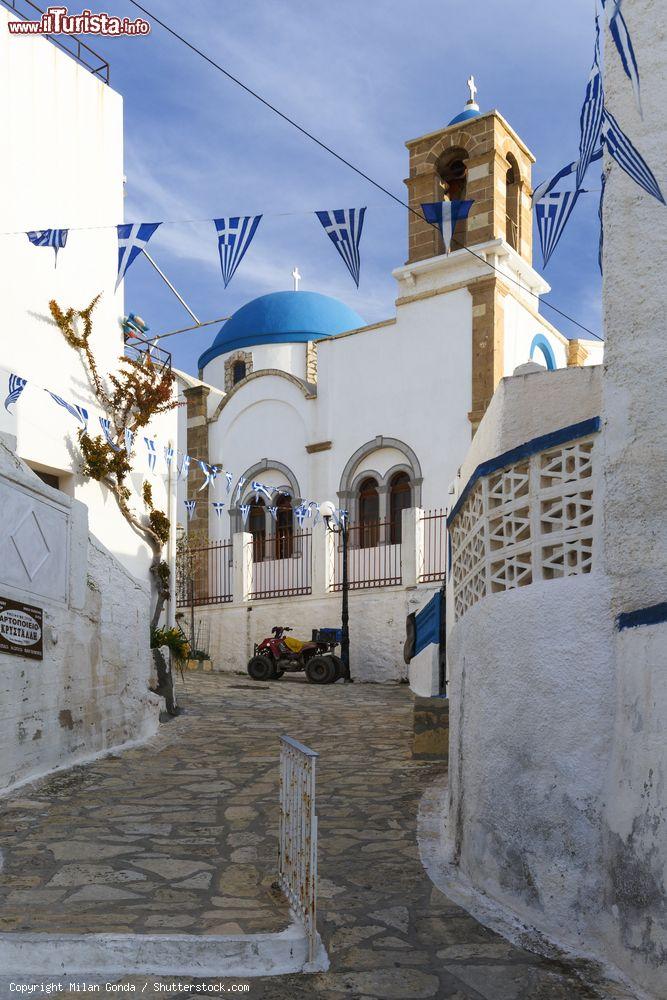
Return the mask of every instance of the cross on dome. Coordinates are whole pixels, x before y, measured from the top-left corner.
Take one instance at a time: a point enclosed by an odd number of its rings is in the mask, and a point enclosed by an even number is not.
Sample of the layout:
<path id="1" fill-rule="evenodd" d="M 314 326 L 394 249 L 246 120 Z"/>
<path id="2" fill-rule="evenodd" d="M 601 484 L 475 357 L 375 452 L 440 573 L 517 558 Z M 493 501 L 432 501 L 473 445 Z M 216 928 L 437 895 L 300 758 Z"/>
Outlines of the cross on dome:
<path id="1" fill-rule="evenodd" d="M 470 93 L 469 99 L 467 103 L 468 105 L 477 107 L 476 96 L 478 89 L 475 84 L 475 79 L 472 74 L 467 81 L 467 85 Z"/>
<path id="2" fill-rule="evenodd" d="M 294 283 L 294 291 L 299 291 L 299 283 L 302 277 L 297 266 L 296 265 L 292 272 L 292 275 Z"/>

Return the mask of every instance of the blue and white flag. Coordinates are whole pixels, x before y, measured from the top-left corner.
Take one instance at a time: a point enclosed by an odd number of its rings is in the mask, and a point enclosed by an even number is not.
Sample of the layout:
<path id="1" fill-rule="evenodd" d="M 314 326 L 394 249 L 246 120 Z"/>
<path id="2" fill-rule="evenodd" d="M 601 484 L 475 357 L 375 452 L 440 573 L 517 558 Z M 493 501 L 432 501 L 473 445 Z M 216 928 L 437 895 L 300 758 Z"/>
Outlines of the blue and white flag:
<path id="1" fill-rule="evenodd" d="M 294 509 L 294 514 L 298 522 L 300 528 L 302 527 L 305 519 L 308 515 L 308 508 L 302 503 Z"/>
<path id="2" fill-rule="evenodd" d="M 604 206 L 604 199 L 607 176 L 604 170 L 601 176 L 601 192 L 598 212 L 600 227 L 599 239 L 598 258 L 600 272 L 603 273 L 603 260 L 604 238 L 604 220 L 603 216 Z"/>
<path id="3" fill-rule="evenodd" d="M 104 437 L 109 445 L 116 451 L 121 451 L 120 447 L 114 442 L 111 430 L 111 423 L 109 418 L 99 417 L 100 424 Z"/>
<path id="4" fill-rule="evenodd" d="M 250 504 L 241 504 L 239 509 L 241 513 L 243 526 L 245 526 L 247 522 L 250 509 Z"/>
<path id="5" fill-rule="evenodd" d="M 133 224 L 123 224 L 117 226 L 118 240 L 118 274 L 115 288 L 118 288 L 127 271 L 137 257 L 146 246 L 154 233 L 161 223 L 137 223 Z"/>
<path id="6" fill-rule="evenodd" d="M 360 278 L 360 259 L 359 246 L 362 233 L 366 207 L 358 208 L 318 211 L 315 214 L 347 267 L 358 288 Z"/>
<path id="7" fill-rule="evenodd" d="M 344 528 L 347 526 L 348 516 L 348 511 L 341 508 L 338 512 L 338 517 L 340 525 Z"/>
<path id="8" fill-rule="evenodd" d="M 422 204 L 421 207 L 426 221 L 432 224 L 437 225 L 441 232 L 446 254 L 450 253 L 452 240 L 457 223 L 466 219 L 474 200 L 453 200 Z"/>
<path id="9" fill-rule="evenodd" d="M 205 478 L 203 484 L 198 491 L 201 491 L 208 487 L 213 485 L 217 475 L 218 471 L 217 467 L 209 465 L 203 461 L 199 460 L 198 462 Z"/>
<path id="10" fill-rule="evenodd" d="M 47 229 L 39 231 L 28 231 L 26 235 L 31 243 L 36 246 L 44 246 L 53 248 L 55 256 L 55 267 L 57 264 L 57 254 L 59 249 L 65 247 L 68 235 L 68 229 Z"/>
<path id="11" fill-rule="evenodd" d="M 125 428 L 124 433 L 124 445 L 128 457 L 131 453 L 134 441 L 134 433 L 130 428 Z"/>
<path id="12" fill-rule="evenodd" d="M 184 500 L 184 504 L 186 508 L 188 519 L 191 520 L 194 515 L 197 502 L 196 500 Z"/>
<path id="13" fill-rule="evenodd" d="M 7 411 L 11 413 L 10 406 L 18 400 L 26 385 L 28 380 L 20 377 L 12 373 L 10 373 L 8 381 L 8 394 L 5 399 L 4 406 Z"/>
<path id="14" fill-rule="evenodd" d="M 233 473 L 227 471 L 224 473 L 227 485 L 226 486 L 226 493 L 229 494 L 231 490 L 232 486 L 233 478 Z"/>
<path id="15" fill-rule="evenodd" d="M 628 28 L 621 9 L 622 0 L 602 0 L 602 4 L 614 43 L 621 60 L 626 76 L 630 79 L 633 89 L 638 110 L 642 115 L 640 84 L 638 65 Z"/>
<path id="16" fill-rule="evenodd" d="M 151 473 L 155 473 L 157 457 L 156 450 L 156 445 L 154 440 L 145 436 L 144 439 L 147 450 L 147 461 L 149 470 Z"/>
<path id="17" fill-rule="evenodd" d="M 251 243 L 262 217 L 262 216 L 233 217 L 213 219 L 218 238 L 218 246 L 224 285 L 227 287 Z"/>
<path id="18" fill-rule="evenodd" d="M 189 455 L 184 455 L 181 464 L 180 469 L 178 469 L 178 478 L 185 480 L 188 478 L 190 462 L 191 460 Z"/>
<path id="19" fill-rule="evenodd" d="M 218 518 L 220 518 L 222 514 L 223 509 L 226 503 L 219 501 L 213 501 L 212 504 L 214 510 Z"/>
<path id="20" fill-rule="evenodd" d="M 267 507 L 267 508 L 273 520 L 276 521 L 277 517 L 278 507 L 274 505 L 272 507 L 271 505 Z"/>
<path id="21" fill-rule="evenodd" d="M 576 189 L 581 188 L 583 179 L 595 150 L 599 147 L 604 104 L 603 82 L 600 65 L 600 36 L 599 21 L 596 15 L 595 23 L 596 33 L 594 58 L 586 89 L 585 97 L 580 117 L 580 141 L 579 148 L 580 156 L 576 172 Z"/>
<path id="22" fill-rule="evenodd" d="M 534 206 L 542 199 L 553 190 L 560 180 L 577 172 L 579 164 L 579 160 L 575 160 L 563 168 L 555 175 L 550 179 L 542 183 L 535 188 L 532 195 L 532 202 Z M 603 154 L 603 150 L 601 146 L 593 152 L 590 158 L 589 163 L 596 161 L 602 158 Z"/>
<path id="23" fill-rule="evenodd" d="M 623 131 L 612 113 L 605 108 L 603 117 L 602 134 L 604 145 L 611 156 L 634 181 L 651 195 L 665 205 L 665 200 L 654 175 L 641 155 Z"/>
<path id="24" fill-rule="evenodd" d="M 242 493 L 243 487 L 246 481 L 246 477 L 241 477 L 238 482 L 237 487 L 235 493 L 235 503 L 238 503 Z"/>
<path id="25" fill-rule="evenodd" d="M 260 493 L 264 495 L 269 501 L 272 499 L 272 493 L 266 486 L 262 484 L 257 481 L 252 481 L 251 488 L 257 501 Z"/>
<path id="26" fill-rule="evenodd" d="M 538 202 L 536 206 L 536 218 L 544 262 L 545 268 L 558 243 L 578 198 L 580 191 L 552 191 Z"/>
<path id="27" fill-rule="evenodd" d="M 48 390 L 46 390 L 53 400 L 66 410 L 85 427 L 87 426 L 88 418 L 88 411 L 83 407 L 76 404 L 69 403 Z"/>
<path id="28" fill-rule="evenodd" d="M 164 448 L 164 455 L 165 463 L 168 469 L 170 469 L 173 460 L 174 454 L 174 448 L 170 445 L 165 445 Z"/>

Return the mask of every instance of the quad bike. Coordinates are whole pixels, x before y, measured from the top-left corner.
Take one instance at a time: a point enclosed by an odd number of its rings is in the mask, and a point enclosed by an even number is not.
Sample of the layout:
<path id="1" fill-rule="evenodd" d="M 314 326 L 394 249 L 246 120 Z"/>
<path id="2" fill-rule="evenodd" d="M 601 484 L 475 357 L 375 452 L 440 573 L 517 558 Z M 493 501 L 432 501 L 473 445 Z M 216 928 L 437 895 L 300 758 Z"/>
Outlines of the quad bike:
<path id="1" fill-rule="evenodd" d="M 342 662 L 333 651 L 340 641 L 340 633 L 338 629 L 313 629 L 311 640 L 305 641 L 286 636 L 292 629 L 288 627 L 274 626 L 272 630 L 272 637 L 266 638 L 254 647 L 254 654 L 247 664 L 247 671 L 251 678 L 258 681 L 276 680 L 286 672 L 295 672 L 304 671 L 309 682 L 316 684 L 334 683 L 344 674 Z"/>

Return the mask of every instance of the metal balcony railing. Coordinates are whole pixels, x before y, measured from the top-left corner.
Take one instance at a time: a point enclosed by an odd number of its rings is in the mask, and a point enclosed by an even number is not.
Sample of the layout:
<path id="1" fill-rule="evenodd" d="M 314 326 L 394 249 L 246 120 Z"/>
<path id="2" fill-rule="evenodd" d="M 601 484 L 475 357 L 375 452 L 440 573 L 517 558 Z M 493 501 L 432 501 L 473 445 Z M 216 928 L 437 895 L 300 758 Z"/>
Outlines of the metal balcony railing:
<path id="1" fill-rule="evenodd" d="M 105 83 L 109 85 L 110 71 L 109 63 L 91 48 L 74 35 L 66 35 L 58 36 L 50 34 L 33 36 L 46 38 L 73 58 L 86 69 Z M 23 20 L 28 21 L 40 20 L 45 11 L 30 0 L 0 0 L 3 5 Z"/>

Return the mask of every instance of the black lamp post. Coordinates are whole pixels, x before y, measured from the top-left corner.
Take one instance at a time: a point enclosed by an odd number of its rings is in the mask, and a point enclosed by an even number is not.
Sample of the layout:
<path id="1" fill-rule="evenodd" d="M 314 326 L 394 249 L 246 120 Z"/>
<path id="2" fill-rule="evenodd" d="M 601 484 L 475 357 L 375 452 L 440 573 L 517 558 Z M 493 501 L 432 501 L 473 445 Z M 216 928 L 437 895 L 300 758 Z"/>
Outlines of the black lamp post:
<path id="1" fill-rule="evenodd" d="M 335 508 L 331 502 L 327 501 L 320 508 L 327 529 L 333 533 L 341 536 L 342 548 L 342 582 L 341 635 L 341 658 L 343 670 L 342 675 L 345 683 L 352 683 L 350 672 L 349 633 L 349 588 L 348 565 L 348 518 L 347 511 L 340 511 L 338 521 L 339 525 L 337 529 L 332 525 Z"/>

